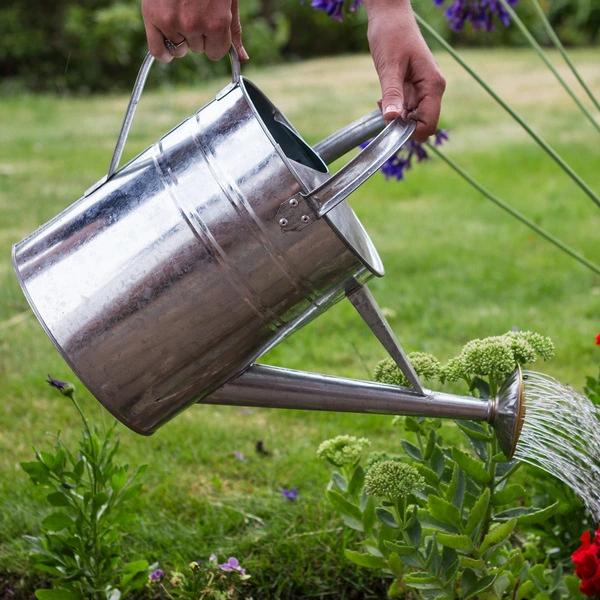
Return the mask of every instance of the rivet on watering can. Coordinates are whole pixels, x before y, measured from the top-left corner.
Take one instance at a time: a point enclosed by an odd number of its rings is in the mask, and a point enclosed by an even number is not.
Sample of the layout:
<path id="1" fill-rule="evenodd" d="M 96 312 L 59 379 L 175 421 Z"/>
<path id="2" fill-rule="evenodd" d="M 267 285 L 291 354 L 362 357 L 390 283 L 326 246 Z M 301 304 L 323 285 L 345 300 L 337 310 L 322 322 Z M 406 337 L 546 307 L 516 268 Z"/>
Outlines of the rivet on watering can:
<path id="1" fill-rule="evenodd" d="M 297 199 L 293 198 L 291 200 L 290 198 L 289 204 L 290 206 L 295 207 L 299 204 L 298 203 Z"/>
<path id="2" fill-rule="evenodd" d="M 279 221 L 280 226 L 283 227 L 287 226 L 288 222 L 288 220 L 284 218 L 281 218 Z"/>
<path id="3" fill-rule="evenodd" d="M 304 223 L 308 223 L 310 221 L 310 217 L 308 215 L 304 215 L 301 217 L 301 221 Z"/>

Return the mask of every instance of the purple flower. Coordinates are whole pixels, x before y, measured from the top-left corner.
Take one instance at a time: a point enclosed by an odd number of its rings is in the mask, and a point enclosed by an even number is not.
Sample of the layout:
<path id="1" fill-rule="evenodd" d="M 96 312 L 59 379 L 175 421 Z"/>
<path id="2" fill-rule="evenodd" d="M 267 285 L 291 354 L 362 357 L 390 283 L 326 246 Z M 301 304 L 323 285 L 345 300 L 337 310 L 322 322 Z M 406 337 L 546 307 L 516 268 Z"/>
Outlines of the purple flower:
<path id="1" fill-rule="evenodd" d="M 415 157 L 418 162 L 430 159 L 425 146 L 419 142 L 410 140 L 397 153 L 385 162 L 381 169 L 381 171 L 387 179 L 394 178 L 399 181 L 403 180 L 405 171 L 412 167 L 412 162 Z M 434 136 L 434 143 L 437 147 L 449 139 L 447 131 L 438 129 Z M 372 140 L 368 140 L 360 145 L 360 148 L 365 148 Z"/>
<path id="2" fill-rule="evenodd" d="M 282 491 L 282 495 L 287 499 L 291 501 L 295 501 L 297 499 L 298 493 L 297 489 L 295 486 L 290 489 L 292 490 L 283 489 Z"/>
<path id="3" fill-rule="evenodd" d="M 234 455 L 237 460 L 241 461 L 245 461 L 245 459 L 244 455 L 240 452 L 238 451 L 234 451 Z"/>
<path id="4" fill-rule="evenodd" d="M 235 571 L 241 574 L 245 574 L 245 569 L 241 567 L 238 560 L 234 557 L 230 557 L 226 563 L 218 565 L 220 569 L 227 572 L 231 571 Z"/>
<path id="5" fill-rule="evenodd" d="M 445 10 L 445 15 L 452 29 L 457 32 L 462 31 L 466 21 L 470 21 L 474 29 L 481 30 L 490 31 L 494 30 L 494 16 L 506 27 L 510 24 L 510 15 L 499 0 L 454 0 L 452 4 Z M 441 7 L 445 4 L 446 0 L 432 0 L 436 5 Z M 507 0 L 508 4 L 513 7 L 518 4 L 518 0 Z"/>
<path id="6" fill-rule="evenodd" d="M 55 388 L 59 390 L 63 395 L 67 396 L 72 397 L 75 390 L 74 386 L 70 383 L 63 381 L 53 379 L 48 373 L 48 378 L 46 381 L 50 386 Z"/>
<path id="7" fill-rule="evenodd" d="M 312 0 L 311 6 L 317 10 L 321 10 L 327 13 L 328 16 L 341 22 L 343 21 L 343 9 L 345 0 Z M 349 10 L 353 12 L 359 9 L 362 4 L 362 0 L 352 0 Z"/>
<path id="8" fill-rule="evenodd" d="M 155 571 L 150 574 L 150 581 L 161 581 L 164 576 L 164 572 L 160 569 L 156 569 Z"/>

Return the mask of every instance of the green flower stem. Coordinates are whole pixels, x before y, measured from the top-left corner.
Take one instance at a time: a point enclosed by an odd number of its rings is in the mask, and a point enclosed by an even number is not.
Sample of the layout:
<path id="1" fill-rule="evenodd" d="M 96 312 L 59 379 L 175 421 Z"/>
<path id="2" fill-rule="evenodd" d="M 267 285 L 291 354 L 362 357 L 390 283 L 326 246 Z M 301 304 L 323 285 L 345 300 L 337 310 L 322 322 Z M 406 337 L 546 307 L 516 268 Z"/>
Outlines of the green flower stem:
<path id="1" fill-rule="evenodd" d="M 434 152 L 445 162 L 468 182 L 491 201 L 543 237 L 564 252 L 595 273 L 600 275 L 600 267 L 590 261 L 547 231 L 536 224 L 521 213 L 504 202 L 470 176 L 465 170 L 434 145 L 428 142 L 428 148 Z"/>
<path id="2" fill-rule="evenodd" d="M 600 133 L 600 125 L 591 114 L 575 94 L 571 88 L 558 72 L 544 51 L 529 31 L 518 15 L 506 0 L 499 0 L 505 9 L 506 9 L 514 23 L 516 24 L 527 41 L 540 57 L 556 78 L 563 88 L 576 104 L 582 112 L 595 128 Z"/>
<path id="3" fill-rule="evenodd" d="M 556 48 L 560 53 L 573 74 L 588 96 L 596 108 L 596 109 L 600 111 L 600 104 L 591 90 L 582 77 L 569 56 L 537 0 L 531 0 L 531 1 L 551 40 Z"/>
<path id="4" fill-rule="evenodd" d="M 486 468 L 490 476 L 490 482 L 489 486 L 490 494 L 490 498 L 483 521 L 483 525 L 480 531 L 479 544 L 480 544 L 489 531 L 492 521 L 492 506 L 491 499 L 495 491 L 496 483 L 496 462 L 492 459 L 498 452 L 498 444 L 496 436 L 493 436 L 491 440 L 488 444 L 488 454 Z"/>
<path id="5" fill-rule="evenodd" d="M 436 40 L 439 44 L 447 50 L 450 54 L 488 93 L 504 110 L 510 114 L 540 146 L 571 178 L 600 208 L 600 199 L 597 195 L 569 165 L 559 156 L 555 150 L 551 148 L 547 142 L 529 126 L 519 114 L 511 107 L 485 82 L 439 34 L 436 30 L 431 27 L 419 14 L 415 12 L 415 17 L 420 26 L 426 29 Z"/>

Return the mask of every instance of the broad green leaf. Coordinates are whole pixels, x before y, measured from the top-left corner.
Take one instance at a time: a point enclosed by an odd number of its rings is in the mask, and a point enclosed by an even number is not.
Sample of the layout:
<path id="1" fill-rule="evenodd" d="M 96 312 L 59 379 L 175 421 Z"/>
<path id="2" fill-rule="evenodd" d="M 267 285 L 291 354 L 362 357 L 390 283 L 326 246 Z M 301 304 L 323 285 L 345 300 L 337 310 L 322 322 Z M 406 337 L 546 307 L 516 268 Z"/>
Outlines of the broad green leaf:
<path id="1" fill-rule="evenodd" d="M 111 478 L 111 486 L 115 493 L 118 493 L 125 485 L 127 481 L 127 471 L 121 467 L 115 471 Z"/>
<path id="2" fill-rule="evenodd" d="M 43 519 L 42 524 L 43 528 L 49 531 L 60 531 L 68 527 L 72 526 L 74 521 L 69 516 L 64 513 L 60 512 L 56 512 L 49 515 Z"/>
<path id="3" fill-rule="evenodd" d="M 397 578 L 401 578 L 404 573 L 404 565 L 398 554 L 392 551 L 388 557 L 389 566 L 396 577 Z"/>
<path id="4" fill-rule="evenodd" d="M 515 528 L 518 520 L 514 518 L 501 524 L 490 530 L 483 540 L 479 548 L 480 555 L 484 553 L 489 549 L 497 546 L 507 540 Z"/>
<path id="5" fill-rule="evenodd" d="M 436 434 L 434 429 L 431 429 L 429 433 L 428 440 L 425 450 L 424 455 L 424 460 L 429 460 L 434 450 L 436 442 Z"/>
<path id="6" fill-rule="evenodd" d="M 455 526 L 461 523 L 461 514 L 458 508 L 446 500 L 434 495 L 430 495 L 427 500 L 427 503 L 431 516 L 438 520 Z"/>
<path id="7" fill-rule="evenodd" d="M 493 436 L 489 434 L 481 424 L 473 421 L 459 420 L 455 421 L 461 430 L 471 439 L 473 439 L 487 442 L 492 440 Z"/>
<path id="8" fill-rule="evenodd" d="M 419 590 L 443 590 L 443 584 L 439 578 L 426 572 L 413 572 L 405 575 L 403 579 L 404 584 Z"/>
<path id="9" fill-rule="evenodd" d="M 442 452 L 439 447 L 436 446 L 433 451 L 429 460 L 429 464 L 432 470 L 437 473 L 439 479 L 441 478 L 444 470 L 446 461 Z"/>
<path id="10" fill-rule="evenodd" d="M 398 529 L 399 527 L 394 518 L 393 514 L 388 510 L 382 507 L 377 507 L 375 510 L 377 518 L 380 522 L 389 527 L 394 529 Z"/>
<path id="11" fill-rule="evenodd" d="M 56 589 L 40 590 L 36 590 L 35 597 L 39 600 L 83 600 L 83 597 L 77 593 L 77 592 L 62 588 L 54 588 Z"/>
<path id="12" fill-rule="evenodd" d="M 471 598 L 477 598 L 480 593 L 488 589 L 494 582 L 496 578 L 496 575 L 491 575 L 481 578 L 477 577 L 473 572 L 467 569 L 464 573 L 461 581 L 462 595 L 463 599 L 467 600 Z M 466 573 L 472 573 L 474 577 L 466 577 Z"/>
<path id="13" fill-rule="evenodd" d="M 462 468 L 465 473 L 478 483 L 483 484 L 488 484 L 491 480 L 491 476 L 485 468 L 484 464 L 480 461 L 473 458 L 458 448 L 454 447 L 452 450 L 452 456 L 456 463 Z"/>
<path id="14" fill-rule="evenodd" d="M 404 426 L 407 431 L 411 431 L 416 433 L 421 431 L 421 427 L 418 421 L 415 417 L 410 416 L 406 416 L 404 420 Z"/>
<path id="15" fill-rule="evenodd" d="M 460 556 L 460 562 L 462 567 L 471 569 L 476 570 L 480 569 L 485 567 L 485 562 L 481 559 L 477 559 L 466 556 Z"/>
<path id="16" fill-rule="evenodd" d="M 425 564 L 424 560 L 416 548 L 406 545 L 399 544 L 386 540 L 385 545 L 387 549 L 397 554 L 403 564 L 409 567 L 424 568 Z"/>
<path id="17" fill-rule="evenodd" d="M 365 505 L 362 515 L 362 521 L 364 532 L 367 534 L 369 534 L 376 522 L 375 503 L 372 497 L 368 497 L 368 499 Z"/>
<path id="18" fill-rule="evenodd" d="M 31 480 L 35 483 L 39 483 L 44 484 L 48 482 L 49 474 L 50 472 L 47 466 L 42 463 L 38 461 L 32 461 L 30 462 L 21 462 L 20 465 L 23 470 L 28 474 Z"/>
<path id="19" fill-rule="evenodd" d="M 416 463 L 414 466 L 417 470 L 423 477 L 425 479 L 426 483 L 434 487 L 438 485 L 439 481 L 439 477 L 436 472 L 435 472 L 421 463 Z"/>
<path id="20" fill-rule="evenodd" d="M 490 497 L 490 492 L 489 488 L 485 488 L 483 492 L 473 506 L 469 514 L 465 530 L 468 535 L 472 535 L 476 530 L 484 518 L 488 508 Z"/>
<path id="21" fill-rule="evenodd" d="M 527 508 L 521 507 L 507 510 L 497 514 L 494 516 L 494 520 L 501 521 L 513 518 L 516 518 L 520 525 L 526 525 L 539 523 L 544 521 L 553 516 L 558 509 L 559 501 L 543 509 Z"/>
<path id="22" fill-rule="evenodd" d="M 341 490 L 345 492 L 346 492 L 348 488 L 346 480 L 339 472 L 335 471 L 334 471 L 331 478 L 333 483 Z"/>
<path id="23" fill-rule="evenodd" d="M 455 524 L 447 523 L 441 521 L 433 517 L 430 512 L 424 509 L 419 508 L 418 513 L 421 524 L 424 529 L 428 529 L 442 531 L 450 533 L 460 533 L 458 528 Z"/>
<path id="24" fill-rule="evenodd" d="M 400 582 L 396 579 L 394 579 L 387 592 L 387 597 L 390 598 L 405 597 L 405 590 Z"/>
<path id="25" fill-rule="evenodd" d="M 343 514 L 347 515 L 361 522 L 362 522 L 362 515 L 360 509 L 354 504 L 348 500 L 341 494 L 334 490 L 327 490 L 326 493 L 327 498 L 336 509 Z"/>
<path id="26" fill-rule="evenodd" d="M 342 514 L 342 518 L 346 526 L 352 529 L 360 532 L 364 532 L 364 528 L 361 520 L 359 520 L 346 514 Z"/>
<path id="27" fill-rule="evenodd" d="M 525 494 L 525 490 L 521 485 L 517 484 L 511 484 L 506 487 L 502 490 L 495 492 L 492 497 L 491 501 L 494 506 L 498 506 L 510 503 L 523 498 Z"/>
<path id="28" fill-rule="evenodd" d="M 406 532 L 412 542 L 413 546 L 418 547 L 420 543 L 422 530 L 421 525 L 416 515 L 416 506 L 413 514 L 415 517 L 410 519 L 406 527 Z"/>
<path id="29" fill-rule="evenodd" d="M 412 458 L 419 461 L 423 461 L 423 455 L 419 447 L 406 440 L 402 440 L 402 445 L 406 453 Z"/>
<path id="30" fill-rule="evenodd" d="M 354 496 L 362 489 L 364 483 L 365 475 L 364 469 L 360 465 L 355 468 L 352 476 L 350 481 L 348 485 L 348 493 Z"/>
<path id="31" fill-rule="evenodd" d="M 535 584 L 531 581 L 525 581 L 519 585 L 515 598 L 518 600 L 523 600 L 527 599 L 532 598 L 537 590 Z"/>
<path id="32" fill-rule="evenodd" d="M 365 554 L 358 552 L 346 549 L 344 553 L 347 558 L 352 562 L 360 566 L 369 568 L 382 569 L 387 569 L 388 565 L 386 561 L 381 558 L 369 554 Z"/>
<path id="33" fill-rule="evenodd" d="M 59 492 L 52 492 L 47 495 L 46 498 L 49 504 L 56 507 L 64 507 L 71 506 L 69 499 L 65 493 Z"/>
<path id="34" fill-rule="evenodd" d="M 437 539 L 443 546 L 464 552 L 470 552 L 475 549 L 471 538 L 467 535 L 458 535 L 442 533 L 438 533 Z"/>

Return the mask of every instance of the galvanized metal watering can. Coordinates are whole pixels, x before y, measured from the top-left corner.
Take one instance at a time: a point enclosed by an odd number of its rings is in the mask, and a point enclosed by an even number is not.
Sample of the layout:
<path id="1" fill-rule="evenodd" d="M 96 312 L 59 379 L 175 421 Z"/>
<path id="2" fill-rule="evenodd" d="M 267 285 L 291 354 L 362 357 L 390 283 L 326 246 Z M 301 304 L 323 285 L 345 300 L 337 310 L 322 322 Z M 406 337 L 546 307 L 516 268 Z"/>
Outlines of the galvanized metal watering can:
<path id="1" fill-rule="evenodd" d="M 425 390 L 365 284 L 371 277 L 384 275 L 381 259 L 346 198 L 408 140 L 416 124 L 397 119 L 386 127 L 375 112 L 310 148 L 286 118 L 255 85 L 240 75 L 239 62 L 232 48 L 233 80 L 215 99 L 118 170 L 119 161 L 152 60 L 148 55 L 140 71 L 107 175 L 59 215 L 13 247 L 13 263 L 19 282 L 34 312 L 66 362 L 95 397 L 119 420 L 136 432 L 148 435 L 194 402 L 302 409 L 419 415 L 486 420 L 495 427 L 504 453 L 511 456 L 518 437 L 524 404 L 521 373 L 512 374 L 497 398 L 487 401 Z M 413 389 L 333 377 L 253 364 L 261 355 L 346 296 L 409 379 Z M 372 143 L 333 176 L 325 165 L 381 130 Z"/>

